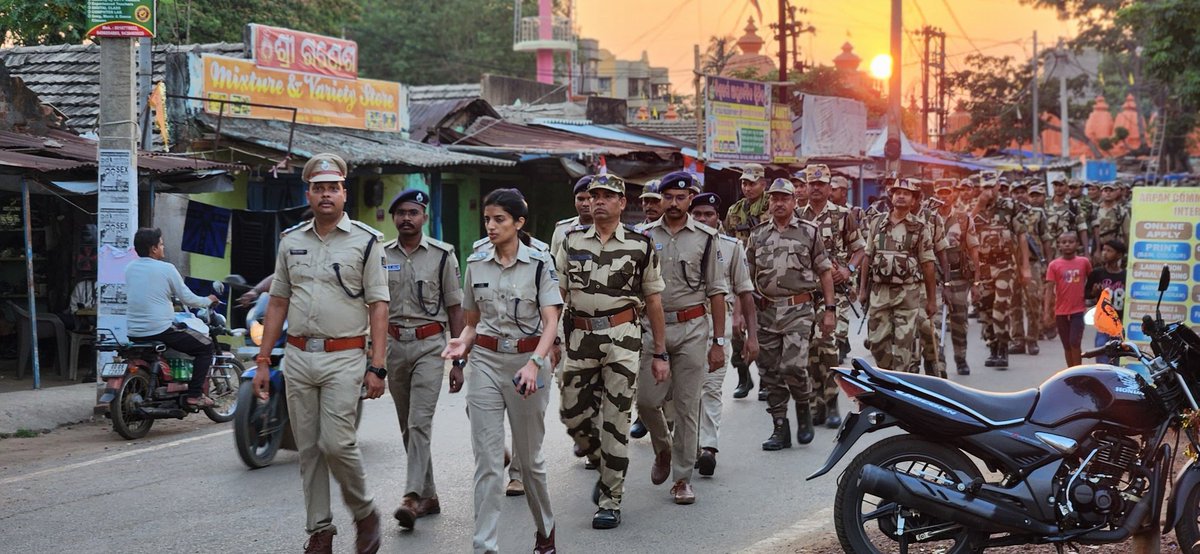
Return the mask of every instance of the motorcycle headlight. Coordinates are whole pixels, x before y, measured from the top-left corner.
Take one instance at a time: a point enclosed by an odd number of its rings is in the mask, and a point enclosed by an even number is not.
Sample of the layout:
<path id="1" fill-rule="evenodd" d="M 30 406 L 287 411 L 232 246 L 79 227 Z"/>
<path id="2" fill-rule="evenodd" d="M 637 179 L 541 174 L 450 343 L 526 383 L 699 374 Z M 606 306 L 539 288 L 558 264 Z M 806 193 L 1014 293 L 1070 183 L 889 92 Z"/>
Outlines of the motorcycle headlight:
<path id="1" fill-rule="evenodd" d="M 261 346 L 264 332 L 264 325 L 257 321 L 252 321 L 249 330 L 249 335 L 253 344 L 257 346 Z"/>

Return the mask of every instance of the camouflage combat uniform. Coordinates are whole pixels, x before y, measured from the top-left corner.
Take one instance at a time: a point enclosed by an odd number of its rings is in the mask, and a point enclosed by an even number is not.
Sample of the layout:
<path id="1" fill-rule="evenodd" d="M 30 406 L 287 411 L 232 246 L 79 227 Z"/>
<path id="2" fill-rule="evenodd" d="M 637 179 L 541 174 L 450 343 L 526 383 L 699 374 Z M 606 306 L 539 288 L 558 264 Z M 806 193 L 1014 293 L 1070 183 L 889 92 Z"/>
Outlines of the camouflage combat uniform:
<path id="1" fill-rule="evenodd" d="M 739 240 L 742 245 L 747 245 L 749 241 L 751 230 L 762 222 L 768 205 L 767 195 L 764 193 L 762 197 L 751 203 L 745 198 L 741 198 L 730 207 L 723 223 L 724 231 Z M 741 333 L 731 332 L 732 359 L 730 363 L 742 375 L 749 375 L 748 371 L 749 363 L 744 360 L 741 355 L 745 340 L 744 329 Z"/>
<path id="2" fill-rule="evenodd" d="M 968 295 L 975 276 L 972 254 L 978 247 L 978 239 L 968 214 L 953 208 L 948 215 L 944 215 L 945 225 L 945 236 L 948 248 L 945 253 L 946 262 L 943 291 L 944 300 L 948 305 L 948 329 L 953 347 L 955 362 L 960 374 L 967 372 L 967 358 Z"/>
<path id="3" fill-rule="evenodd" d="M 632 310 L 641 311 L 645 296 L 661 293 L 665 287 L 656 253 L 650 239 L 626 225 L 618 225 L 612 236 L 602 243 L 595 226 L 579 225 L 568 231 L 555 258 L 568 311 L 564 318 L 567 331 L 565 364 L 562 376 L 561 418 L 579 450 L 588 453 L 600 450 L 600 509 L 619 510 L 629 461 L 627 450 L 631 411 L 636 395 L 636 380 L 640 359 L 642 328 L 636 313 L 627 322 L 606 325 L 597 323 L 592 330 L 577 327 L 577 318 L 604 318 L 607 322 Z"/>
<path id="4" fill-rule="evenodd" d="M 929 319 L 922 308 L 917 311 L 916 321 L 920 350 L 920 357 L 926 374 L 943 378 L 947 376 L 943 345 L 941 343 L 940 328 L 941 318 Z M 917 216 L 930 231 L 936 261 L 942 259 L 949 247 L 946 235 L 946 221 L 935 209 L 942 203 L 934 198 L 926 202 Z M 922 286 L 921 293 L 922 302 L 925 298 L 925 290 Z M 946 277 L 942 274 L 939 280 L 944 282 Z M 939 262 L 939 271 L 944 269 Z M 944 296 L 941 303 L 945 305 Z"/>
<path id="5" fill-rule="evenodd" d="M 869 285 L 868 333 L 867 344 L 878 366 L 894 370 L 914 372 L 918 371 L 917 356 L 917 314 L 921 309 L 920 302 L 923 296 L 923 276 L 921 264 L 935 262 L 934 246 L 931 229 L 915 215 L 909 214 L 898 223 L 892 223 L 890 215 L 881 214 L 870 221 L 866 253 L 866 270 L 870 272 L 868 277 Z"/>
<path id="6" fill-rule="evenodd" d="M 993 352 L 991 358 L 1004 358 L 1004 368 L 1007 364 L 1007 349 L 1009 345 L 1011 308 L 1019 248 L 1017 241 L 1023 240 L 1024 229 L 1020 221 L 1015 203 L 1010 199 L 994 198 L 988 206 L 979 206 L 973 222 L 979 237 L 980 285 L 981 292 L 980 305 L 980 320 L 983 326 L 985 339 Z"/>
<path id="7" fill-rule="evenodd" d="M 1096 240 L 1096 258 L 1100 249 L 1106 242 L 1116 239 L 1128 244 L 1128 229 L 1130 216 L 1128 207 L 1118 200 L 1111 207 L 1097 206 L 1094 229 Z"/>

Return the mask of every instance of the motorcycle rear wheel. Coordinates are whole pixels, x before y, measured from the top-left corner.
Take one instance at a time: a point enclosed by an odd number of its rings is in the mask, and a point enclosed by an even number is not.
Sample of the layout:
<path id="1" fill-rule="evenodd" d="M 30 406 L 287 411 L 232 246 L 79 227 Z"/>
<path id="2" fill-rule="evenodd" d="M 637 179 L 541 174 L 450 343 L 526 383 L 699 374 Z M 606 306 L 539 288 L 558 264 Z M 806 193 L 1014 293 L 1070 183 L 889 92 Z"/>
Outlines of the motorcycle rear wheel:
<path id="1" fill-rule="evenodd" d="M 136 411 L 141 403 L 148 399 L 151 393 L 147 378 L 139 373 L 132 373 L 127 375 L 116 395 L 110 403 L 109 414 L 112 421 L 114 431 L 127 440 L 139 439 L 145 436 L 153 426 L 154 420 L 137 415 Z"/>
<path id="2" fill-rule="evenodd" d="M 210 371 L 208 396 L 214 400 L 215 406 L 203 409 L 208 418 L 217 423 L 224 423 L 232 420 L 236 411 L 239 400 L 239 392 L 242 375 L 246 369 L 240 360 L 230 357 L 213 364 Z"/>
<path id="3" fill-rule="evenodd" d="M 235 443 L 239 456 L 246 465 L 252 469 L 258 469 L 271 465 L 283 440 L 283 436 L 289 423 L 286 419 L 286 415 L 280 414 L 283 419 L 275 429 L 263 434 L 264 416 L 269 420 L 273 414 L 258 414 L 259 418 L 254 416 L 257 412 L 265 408 L 264 404 L 254 393 L 253 383 L 246 382 L 241 385 L 238 395 L 237 408 L 234 415 L 234 433 Z"/>
<path id="4" fill-rule="evenodd" d="M 909 435 L 901 435 L 882 440 L 855 457 L 840 478 L 834 504 L 835 529 L 844 552 L 857 554 L 895 552 L 904 552 L 918 544 L 926 550 L 955 554 L 981 552 L 986 536 L 955 523 L 942 521 L 865 493 L 861 490 L 859 477 L 864 466 L 870 464 L 883 468 L 901 471 L 927 480 L 955 483 L 960 482 L 954 471 L 964 472 L 973 478 L 982 476 L 977 467 L 960 451 Z M 901 512 L 905 518 L 905 533 L 897 538 L 897 516 Z M 916 541 L 917 533 L 935 533 L 934 537 L 921 542 Z"/>
<path id="5" fill-rule="evenodd" d="M 1189 492 L 1179 520 L 1174 529 L 1177 541 L 1182 552 L 1186 554 L 1200 554 L 1200 487 L 1193 487 Z"/>

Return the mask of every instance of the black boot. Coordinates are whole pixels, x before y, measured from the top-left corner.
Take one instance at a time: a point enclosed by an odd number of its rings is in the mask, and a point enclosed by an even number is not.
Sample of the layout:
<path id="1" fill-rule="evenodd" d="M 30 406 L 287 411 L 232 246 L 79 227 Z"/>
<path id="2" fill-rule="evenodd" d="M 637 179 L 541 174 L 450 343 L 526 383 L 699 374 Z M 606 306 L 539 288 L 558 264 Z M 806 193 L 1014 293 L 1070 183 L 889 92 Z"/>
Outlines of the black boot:
<path id="1" fill-rule="evenodd" d="M 965 358 L 955 360 L 958 375 L 970 375 L 970 369 L 968 364 Z"/>
<path id="2" fill-rule="evenodd" d="M 738 384 L 733 394 L 734 399 L 739 399 L 747 397 L 749 392 L 754 386 L 748 367 L 737 367 L 738 377 Z"/>
<path id="3" fill-rule="evenodd" d="M 851 348 L 848 340 L 838 340 L 839 358 L 839 364 L 844 363 L 845 358 L 850 352 Z"/>
<path id="4" fill-rule="evenodd" d="M 838 408 L 838 396 L 834 396 L 830 399 L 826 399 L 827 411 L 829 415 L 825 422 L 825 427 L 832 429 L 837 429 L 841 427 L 842 421 L 842 417 Z M 814 418 L 814 424 L 817 424 L 815 420 Z"/>
<path id="5" fill-rule="evenodd" d="M 1008 356 L 1009 349 L 1005 345 L 1001 344 L 998 348 L 996 362 L 994 367 L 999 370 L 1006 370 L 1008 367 L 1009 354 Z"/>
<path id="6" fill-rule="evenodd" d="M 1040 354 L 1040 347 L 1035 339 L 1034 341 L 1029 341 L 1026 347 L 1026 352 L 1030 355 L 1036 356 Z"/>
<path id="7" fill-rule="evenodd" d="M 1012 343 L 1008 348 L 1004 350 L 1005 358 L 1008 355 L 1019 355 L 1027 353 L 1023 342 L 1017 341 Z"/>
<path id="8" fill-rule="evenodd" d="M 821 425 L 826 422 L 828 413 L 827 404 L 823 401 L 818 399 L 811 402 L 811 420 L 814 425 Z"/>
<path id="9" fill-rule="evenodd" d="M 775 451 L 787 448 L 791 448 L 790 424 L 788 418 L 776 418 L 773 423 L 774 427 L 771 436 L 762 445 L 762 449 L 766 451 Z"/>
<path id="10" fill-rule="evenodd" d="M 763 385 L 760 380 L 758 394 L 758 401 L 768 401 L 768 391 Z"/>
<path id="11" fill-rule="evenodd" d="M 797 414 L 798 420 L 796 437 L 799 444 L 804 445 L 811 443 L 815 437 L 815 433 L 813 427 L 813 421 L 810 402 L 797 402 Z"/>
<path id="12" fill-rule="evenodd" d="M 648 431 L 642 421 L 638 417 L 638 419 L 634 421 L 630 428 L 630 436 L 635 439 L 639 439 L 645 437 Z"/>
<path id="13" fill-rule="evenodd" d="M 989 348 L 990 352 L 988 357 L 985 362 L 985 367 L 996 367 L 998 357 L 997 350 L 997 346 L 993 344 Z"/>

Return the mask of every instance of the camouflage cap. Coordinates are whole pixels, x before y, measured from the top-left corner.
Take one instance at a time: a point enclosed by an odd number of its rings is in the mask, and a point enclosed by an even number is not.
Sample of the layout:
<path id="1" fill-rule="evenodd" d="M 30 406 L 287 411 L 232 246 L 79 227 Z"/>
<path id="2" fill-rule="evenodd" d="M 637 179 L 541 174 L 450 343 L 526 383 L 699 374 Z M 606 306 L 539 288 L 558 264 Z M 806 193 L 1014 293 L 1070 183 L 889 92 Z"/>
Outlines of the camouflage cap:
<path id="1" fill-rule="evenodd" d="M 1029 195 L 1045 195 L 1046 193 L 1045 187 L 1041 185 L 1034 185 L 1029 188 Z"/>
<path id="2" fill-rule="evenodd" d="M 956 180 L 952 178 L 943 178 L 935 180 L 934 186 L 935 190 L 952 190 L 956 184 Z"/>
<path id="3" fill-rule="evenodd" d="M 1011 190 L 1015 192 L 1019 189 L 1028 189 L 1028 184 L 1023 181 L 1017 181 L 1011 184 Z"/>
<path id="4" fill-rule="evenodd" d="M 330 153 L 322 153 L 312 156 L 305 165 L 302 172 L 302 180 L 307 183 L 326 182 L 340 182 L 345 180 L 347 173 L 347 164 L 340 156 Z"/>
<path id="5" fill-rule="evenodd" d="M 1083 185 L 1083 181 L 1079 179 L 1075 178 L 1068 180 L 1068 186 L 1071 187 L 1082 187 Z"/>
<path id="6" fill-rule="evenodd" d="M 742 171 L 742 175 L 740 176 L 740 180 L 747 180 L 754 181 L 761 179 L 765 176 L 765 169 L 761 164 L 753 163 L 749 163 L 741 166 Z"/>
<path id="7" fill-rule="evenodd" d="M 794 195 L 796 190 L 794 185 L 788 179 L 780 178 L 776 178 L 769 186 L 766 191 L 768 194 L 775 193 L 785 193 L 789 195 Z"/>
<path id="8" fill-rule="evenodd" d="M 919 180 L 910 178 L 898 180 L 888 191 L 889 194 L 897 190 L 904 190 L 912 192 L 916 194 L 920 194 Z"/>
<path id="9" fill-rule="evenodd" d="M 639 198 L 644 199 L 649 198 L 661 200 L 663 198 L 660 192 L 660 180 L 655 179 L 649 181 L 644 185 L 643 190 Z"/>
<path id="10" fill-rule="evenodd" d="M 1103 183 L 1100 187 L 1101 190 L 1108 189 L 1112 189 L 1119 188 L 1116 184 L 1109 182 L 1105 182 L 1107 183 Z"/>
<path id="11" fill-rule="evenodd" d="M 623 195 L 625 194 L 625 181 L 616 175 L 608 174 L 594 176 L 587 189 L 590 192 L 599 189 L 608 190 Z"/>
<path id="12" fill-rule="evenodd" d="M 845 177 L 841 176 L 833 176 L 830 183 L 831 188 L 836 189 L 849 189 L 850 185 L 849 179 Z"/>
<path id="13" fill-rule="evenodd" d="M 799 175 L 806 183 L 823 182 L 829 184 L 832 174 L 827 165 L 823 164 L 808 164 Z"/>

